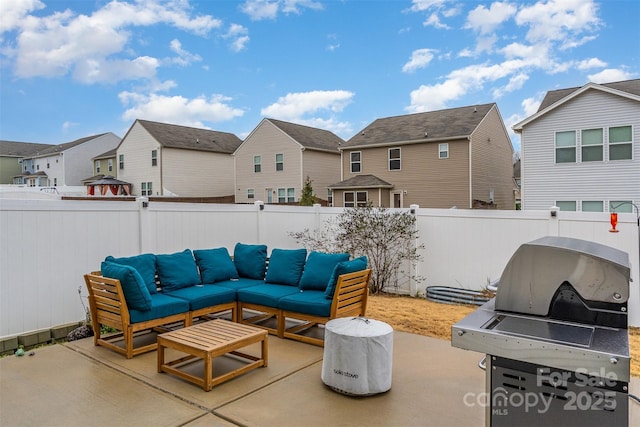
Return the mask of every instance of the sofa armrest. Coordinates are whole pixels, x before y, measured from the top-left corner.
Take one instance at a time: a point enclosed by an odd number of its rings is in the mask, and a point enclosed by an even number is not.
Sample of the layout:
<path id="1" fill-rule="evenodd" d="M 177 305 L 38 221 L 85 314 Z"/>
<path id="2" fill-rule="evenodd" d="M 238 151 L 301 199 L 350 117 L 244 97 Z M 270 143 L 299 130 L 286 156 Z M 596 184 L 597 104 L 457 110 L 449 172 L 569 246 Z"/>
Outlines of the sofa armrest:
<path id="1" fill-rule="evenodd" d="M 366 269 L 357 272 L 340 275 L 337 282 L 331 309 L 331 318 L 354 316 L 365 316 L 369 290 L 369 283 L 371 276 L 371 269 Z"/>

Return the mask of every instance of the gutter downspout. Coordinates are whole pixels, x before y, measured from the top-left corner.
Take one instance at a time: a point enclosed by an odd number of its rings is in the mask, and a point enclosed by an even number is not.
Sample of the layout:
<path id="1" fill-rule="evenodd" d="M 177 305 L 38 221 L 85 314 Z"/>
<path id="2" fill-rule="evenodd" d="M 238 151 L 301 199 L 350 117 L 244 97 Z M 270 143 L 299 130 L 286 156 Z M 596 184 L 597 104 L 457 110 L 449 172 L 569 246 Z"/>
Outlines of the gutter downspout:
<path id="1" fill-rule="evenodd" d="M 469 209 L 473 209 L 473 174 L 472 176 L 473 170 L 473 166 L 472 168 L 473 162 L 472 157 L 473 153 L 472 146 L 472 138 L 471 136 L 467 136 L 467 138 L 469 142 L 469 173 L 469 202 L 468 207 Z"/>

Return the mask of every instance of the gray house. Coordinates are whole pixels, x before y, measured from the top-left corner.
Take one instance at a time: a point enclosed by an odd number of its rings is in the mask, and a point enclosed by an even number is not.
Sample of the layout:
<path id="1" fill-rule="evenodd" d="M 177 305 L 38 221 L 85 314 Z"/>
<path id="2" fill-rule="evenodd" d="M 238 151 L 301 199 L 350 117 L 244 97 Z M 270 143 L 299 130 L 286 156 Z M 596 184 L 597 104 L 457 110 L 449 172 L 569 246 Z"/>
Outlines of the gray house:
<path id="1" fill-rule="evenodd" d="M 2 140 L 0 143 L 0 184 L 22 184 L 23 182 L 21 177 L 23 173 L 23 159 L 36 155 L 40 151 L 53 147 L 51 144 L 44 144 L 25 142 L 8 141 Z"/>
<path id="2" fill-rule="evenodd" d="M 583 86 L 550 91 L 546 95 L 536 113 L 513 126 L 514 131 L 521 134 L 522 160 L 522 208 L 527 210 L 548 208 L 555 205 L 566 211 L 617 212 L 631 212 L 633 208 L 630 202 L 640 204 L 640 79 L 602 84 L 588 83 Z"/>

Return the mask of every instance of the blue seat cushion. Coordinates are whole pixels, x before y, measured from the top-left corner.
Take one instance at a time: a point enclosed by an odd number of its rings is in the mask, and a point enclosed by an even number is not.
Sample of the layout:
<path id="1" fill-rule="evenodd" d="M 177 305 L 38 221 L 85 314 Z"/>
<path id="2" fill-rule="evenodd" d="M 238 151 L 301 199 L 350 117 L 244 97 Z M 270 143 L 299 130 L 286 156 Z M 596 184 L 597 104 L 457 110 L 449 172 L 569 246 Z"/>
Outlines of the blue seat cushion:
<path id="1" fill-rule="evenodd" d="M 234 278 L 239 278 L 238 273 L 234 263 L 225 247 L 221 248 L 194 250 L 193 254 L 200 273 L 202 283 L 213 283 Z"/>
<path id="2" fill-rule="evenodd" d="M 259 285 L 263 285 L 265 283 L 264 280 L 252 279 L 244 278 L 240 278 L 236 280 L 229 280 L 218 282 L 217 281 L 216 286 L 220 286 L 225 287 L 232 289 L 236 291 L 243 288 Z"/>
<path id="3" fill-rule="evenodd" d="M 189 311 L 189 303 L 185 300 L 168 296 L 161 293 L 158 293 L 151 295 L 152 303 L 151 309 L 147 311 L 141 311 L 133 309 L 129 309 L 131 323 L 137 323 L 183 313 Z"/>
<path id="4" fill-rule="evenodd" d="M 103 276 L 110 278 L 119 280 L 122 288 L 128 309 L 135 309 L 141 311 L 149 311 L 152 307 L 151 295 L 138 271 L 134 268 L 128 265 L 124 265 L 106 261 L 101 263 L 101 272 Z"/>
<path id="5" fill-rule="evenodd" d="M 185 287 L 197 285 L 201 283 L 199 272 L 192 253 L 190 249 L 185 250 L 177 253 L 156 255 L 157 272 L 163 292 L 168 292 Z"/>
<path id="6" fill-rule="evenodd" d="M 237 292 L 238 301 L 254 304 L 277 308 L 279 299 L 285 296 L 297 293 L 299 292 L 298 288 L 287 285 L 265 284 L 238 289 Z"/>
<path id="7" fill-rule="evenodd" d="M 318 290 L 325 291 L 332 273 L 336 266 L 339 262 L 348 261 L 350 257 L 348 253 L 338 253 L 334 254 L 312 251 L 307 258 L 302 276 L 299 282 L 299 288 L 303 290 Z"/>
<path id="8" fill-rule="evenodd" d="M 157 292 L 156 277 L 156 255 L 148 253 L 146 254 L 142 254 L 130 257 L 125 257 L 115 258 L 112 256 L 107 256 L 105 261 L 112 262 L 123 265 L 128 265 L 136 269 L 142 278 L 150 293 L 153 294 Z"/>
<path id="9" fill-rule="evenodd" d="M 240 277 L 243 277 L 253 279 L 264 279 L 266 269 L 267 249 L 267 245 L 253 245 L 237 243 L 234 249 L 234 263 Z"/>
<path id="10" fill-rule="evenodd" d="M 339 276 L 343 274 L 351 273 L 363 270 L 367 268 L 367 260 L 366 255 L 358 258 L 348 261 L 341 262 L 336 265 L 332 273 L 327 286 L 325 293 L 325 298 L 329 299 L 333 299 L 334 294 Z"/>
<path id="11" fill-rule="evenodd" d="M 269 265 L 264 282 L 281 285 L 298 286 L 304 268 L 307 255 L 306 249 L 273 249 L 269 261 Z"/>
<path id="12" fill-rule="evenodd" d="M 189 303 L 190 310 L 197 310 L 203 308 L 231 302 L 235 302 L 236 296 L 235 290 L 213 284 L 206 285 L 202 285 L 192 286 L 175 290 L 171 292 L 166 293 L 167 296 L 178 298 L 188 301 Z"/>
<path id="13" fill-rule="evenodd" d="M 298 293 L 282 297 L 278 303 L 278 308 L 288 311 L 296 312 L 324 317 L 330 316 L 332 301 L 325 298 L 325 292 L 316 290 L 300 290 Z"/>

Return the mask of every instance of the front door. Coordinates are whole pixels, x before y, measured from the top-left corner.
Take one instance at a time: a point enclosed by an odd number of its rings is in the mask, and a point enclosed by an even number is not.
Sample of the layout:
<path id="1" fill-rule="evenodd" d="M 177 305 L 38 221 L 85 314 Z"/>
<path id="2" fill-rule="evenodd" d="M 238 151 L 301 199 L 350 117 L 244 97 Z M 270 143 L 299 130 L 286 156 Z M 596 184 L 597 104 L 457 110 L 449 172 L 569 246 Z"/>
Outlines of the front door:
<path id="1" fill-rule="evenodd" d="M 268 188 L 264 191 L 266 192 L 266 197 L 268 205 L 273 203 L 273 190 L 272 188 Z"/>
<path id="2" fill-rule="evenodd" d="M 403 201 L 402 198 L 402 193 L 400 192 L 395 192 L 391 193 L 392 201 L 392 203 L 391 204 L 393 208 L 402 208 Z"/>

